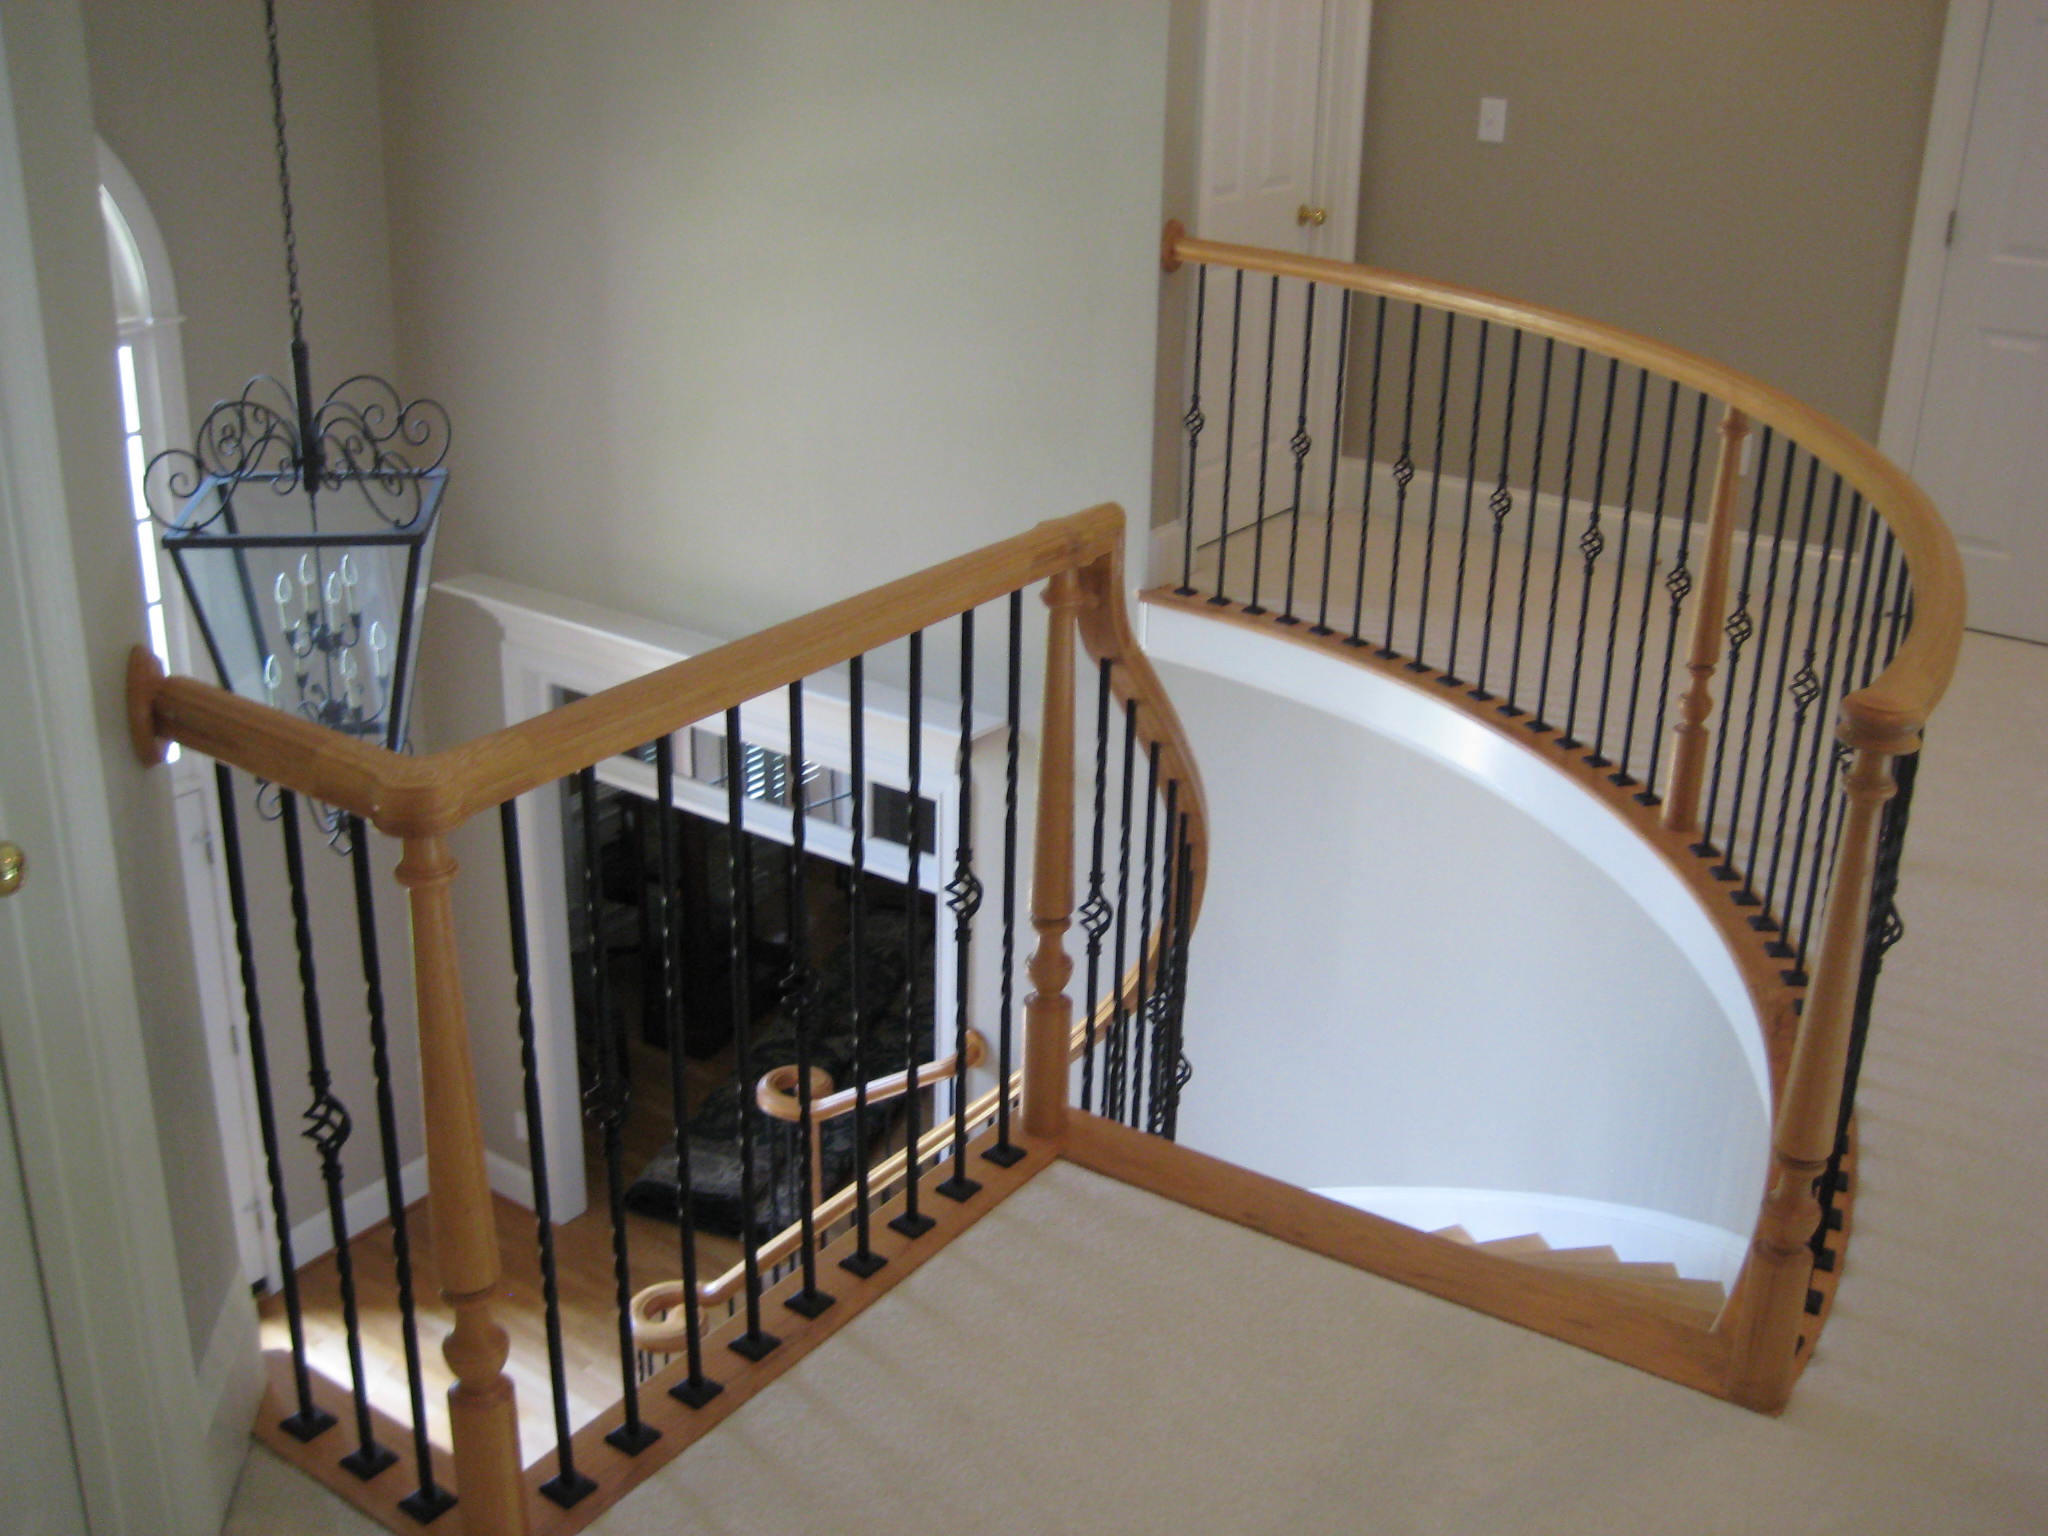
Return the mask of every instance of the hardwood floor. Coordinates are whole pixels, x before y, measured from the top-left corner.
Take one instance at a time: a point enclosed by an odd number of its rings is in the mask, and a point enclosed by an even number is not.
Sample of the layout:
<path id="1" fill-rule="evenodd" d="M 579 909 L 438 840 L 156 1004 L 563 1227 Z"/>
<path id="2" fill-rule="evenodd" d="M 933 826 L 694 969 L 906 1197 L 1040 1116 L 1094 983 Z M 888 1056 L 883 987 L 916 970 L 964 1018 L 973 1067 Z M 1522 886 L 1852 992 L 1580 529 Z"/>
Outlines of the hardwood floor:
<path id="1" fill-rule="evenodd" d="M 613 1251 L 601 1145 L 592 1131 L 584 1146 L 590 1201 L 584 1213 L 555 1227 L 567 1409 L 571 1432 L 619 1400 L 622 1388 Z M 516 1385 L 523 1458 L 530 1464 L 552 1450 L 556 1436 L 535 1222 L 531 1213 L 501 1196 L 494 1200 L 502 1278 L 499 1318 L 511 1337 L 507 1371 Z M 403 1424 L 412 1421 L 401 1327 L 392 1225 L 386 1220 L 356 1236 L 350 1247 L 362 1334 L 365 1384 L 372 1406 Z M 435 1447 L 450 1447 L 446 1395 L 454 1377 L 440 1355 L 440 1342 L 453 1325 L 453 1311 L 442 1302 L 433 1251 L 430 1200 L 422 1200 L 408 1210 L 428 1430 Z M 336 1258 L 331 1252 L 298 1270 L 309 1365 L 345 1391 L 351 1379 Z M 626 1229 L 631 1291 L 681 1273 L 680 1231 L 674 1224 L 628 1211 Z M 636 1093 L 623 1134 L 622 1171 L 630 1181 L 671 1135 L 664 1094 Z M 741 1260 L 740 1245 L 731 1238 L 697 1232 L 696 1253 L 701 1275 L 709 1280 Z M 259 1301 L 264 1350 L 288 1351 L 290 1338 L 281 1295 Z M 689 1064 L 691 1106 L 732 1072 L 730 1052 Z M 667 1055 L 654 1047 L 635 1046 L 635 1081 L 666 1082 Z"/>

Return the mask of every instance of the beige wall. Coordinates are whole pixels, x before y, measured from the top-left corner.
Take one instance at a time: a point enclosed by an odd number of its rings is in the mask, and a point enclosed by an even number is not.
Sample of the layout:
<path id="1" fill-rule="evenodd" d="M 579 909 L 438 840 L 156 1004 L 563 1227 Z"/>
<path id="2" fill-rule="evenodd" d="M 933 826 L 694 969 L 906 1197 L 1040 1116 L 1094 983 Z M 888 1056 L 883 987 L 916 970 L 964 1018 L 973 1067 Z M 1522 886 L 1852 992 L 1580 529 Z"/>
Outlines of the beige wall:
<path id="1" fill-rule="evenodd" d="M 1381 0 L 1375 5 L 1361 194 L 1359 260 L 1573 310 L 1702 352 L 1791 391 L 1873 437 L 1877 429 L 1943 17 L 1941 0 Z M 1477 105 L 1486 94 L 1509 101 L 1506 143 L 1476 141 Z"/>

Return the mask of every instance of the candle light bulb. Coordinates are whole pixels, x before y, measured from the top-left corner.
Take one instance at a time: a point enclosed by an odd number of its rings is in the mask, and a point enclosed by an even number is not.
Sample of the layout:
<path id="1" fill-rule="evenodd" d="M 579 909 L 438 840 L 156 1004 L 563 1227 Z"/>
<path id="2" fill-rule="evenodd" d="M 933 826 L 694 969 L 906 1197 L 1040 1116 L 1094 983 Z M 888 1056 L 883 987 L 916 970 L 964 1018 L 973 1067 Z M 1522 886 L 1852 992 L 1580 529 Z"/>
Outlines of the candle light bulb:
<path id="1" fill-rule="evenodd" d="M 309 620 L 314 616 L 316 599 L 314 563 L 310 553 L 301 554 L 298 564 L 298 575 L 301 591 L 301 606 L 303 616 Z"/>
<path id="2" fill-rule="evenodd" d="M 294 626 L 294 619 L 291 609 L 293 586 L 289 576 L 283 572 L 279 572 L 274 585 L 274 596 L 279 615 L 281 627 L 288 633 Z"/>
<path id="3" fill-rule="evenodd" d="M 369 642 L 372 653 L 374 670 L 379 683 L 388 683 L 391 673 L 390 645 L 387 633 L 381 621 L 373 621 L 370 627 Z"/>
<path id="4" fill-rule="evenodd" d="M 358 594 L 358 580 L 355 566 L 351 555 L 345 551 L 341 559 L 339 568 L 343 587 L 346 594 L 348 611 L 353 614 L 359 611 Z"/>
<path id="5" fill-rule="evenodd" d="M 266 654 L 262 674 L 268 702 L 272 707 L 276 707 L 278 702 L 278 693 L 283 679 L 281 666 L 274 654 Z M 280 583 L 288 586 L 285 577 L 279 576 Z"/>

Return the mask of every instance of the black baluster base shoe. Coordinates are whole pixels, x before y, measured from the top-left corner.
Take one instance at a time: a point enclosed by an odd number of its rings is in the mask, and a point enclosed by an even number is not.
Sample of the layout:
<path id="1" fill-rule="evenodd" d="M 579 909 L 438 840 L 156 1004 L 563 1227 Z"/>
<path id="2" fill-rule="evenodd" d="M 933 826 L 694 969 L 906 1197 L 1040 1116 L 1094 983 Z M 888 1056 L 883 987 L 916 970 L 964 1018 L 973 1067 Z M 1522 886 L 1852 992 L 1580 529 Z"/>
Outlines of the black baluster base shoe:
<path id="1" fill-rule="evenodd" d="M 953 1201 L 963 1203 L 979 1193 L 983 1186 L 978 1182 L 961 1174 L 956 1174 L 935 1186 L 935 1192 Z"/>
<path id="2" fill-rule="evenodd" d="M 842 1258 L 838 1261 L 841 1268 L 861 1279 L 870 1278 L 886 1266 L 888 1261 L 881 1255 L 870 1250 L 856 1252 Z"/>
<path id="3" fill-rule="evenodd" d="M 784 1304 L 787 1309 L 803 1317 L 813 1319 L 821 1315 L 834 1304 L 835 1298 L 829 1294 L 813 1289 L 798 1292 L 786 1299 Z"/>
<path id="4" fill-rule="evenodd" d="M 353 1452 L 341 1459 L 340 1465 L 361 1480 L 368 1481 L 397 1462 L 399 1458 L 396 1452 L 372 1441 L 363 1445 Z"/>
<path id="5" fill-rule="evenodd" d="M 597 1481 L 579 1471 L 557 1475 L 540 1486 L 540 1493 L 561 1508 L 570 1508 L 598 1489 Z"/>
<path id="6" fill-rule="evenodd" d="M 695 1379 L 686 1379 L 669 1388 L 669 1395 L 677 1401 L 693 1409 L 701 1409 L 712 1401 L 724 1390 L 721 1382 L 700 1376 Z"/>
<path id="7" fill-rule="evenodd" d="M 891 1229 L 908 1238 L 914 1239 L 922 1237 L 936 1226 L 935 1219 L 921 1213 L 913 1214 L 907 1212 L 892 1219 L 888 1224 Z"/>
<path id="8" fill-rule="evenodd" d="M 303 1443 L 310 1442 L 337 1422 L 335 1415 L 316 1407 L 309 1407 L 280 1421 L 280 1427 L 288 1434 Z"/>
<path id="9" fill-rule="evenodd" d="M 430 1490 L 422 1487 L 399 1502 L 399 1508 L 417 1523 L 424 1525 L 429 1524 L 456 1505 L 457 1497 L 449 1490 L 436 1486 Z M 593 1490 L 596 1486 L 593 1480 L 588 1487 Z"/>
<path id="10" fill-rule="evenodd" d="M 778 1337 L 759 1330 L 736 1337 L 728 1344 L 728 1348 L 750 1361 L 758 1363 L 780 1346 L 781 1341 Z"/>
<path id="11" fill-rule="evenodd" d="M 1005 1168 L 1011 1167 L 1022 1161 L 1028 1155 L 1023 1148 L 1006 1142 L 1000 1142 L 981 1153 L 985 1160 Z"/>
<path id="12" fill-rule="evenodd" d="M 604 1436 L 605 1442 L 625 1454 L 638 1455 L 661 1438 L 661 1432 L 644 1422 L 622 1424 Z"/>

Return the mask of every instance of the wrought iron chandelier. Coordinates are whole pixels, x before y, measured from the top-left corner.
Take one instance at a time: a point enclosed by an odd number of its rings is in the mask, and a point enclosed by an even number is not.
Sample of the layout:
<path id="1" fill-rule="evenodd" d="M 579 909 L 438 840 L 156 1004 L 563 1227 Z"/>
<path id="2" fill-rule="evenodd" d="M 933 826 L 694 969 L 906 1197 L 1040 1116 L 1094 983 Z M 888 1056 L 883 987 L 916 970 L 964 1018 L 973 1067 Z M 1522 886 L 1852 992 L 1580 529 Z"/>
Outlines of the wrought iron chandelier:
<path id="1" fill-rule="evenodd" d="M 405 400 L 391 384 L 370 374 L 351 376 L 321 398 L 313 393 L 299 278 L 275 1 L 264 6 L 290 320 L 291 382 L 260 375 L 206 413 L 191 449 L 169 449 L 153 457 L 145 471 L 144 492 L 223 687 L 396 751 L 405 745 L 418 624 L 446 476 L 449 423 L 443 407 L 428 399 Z"/>

